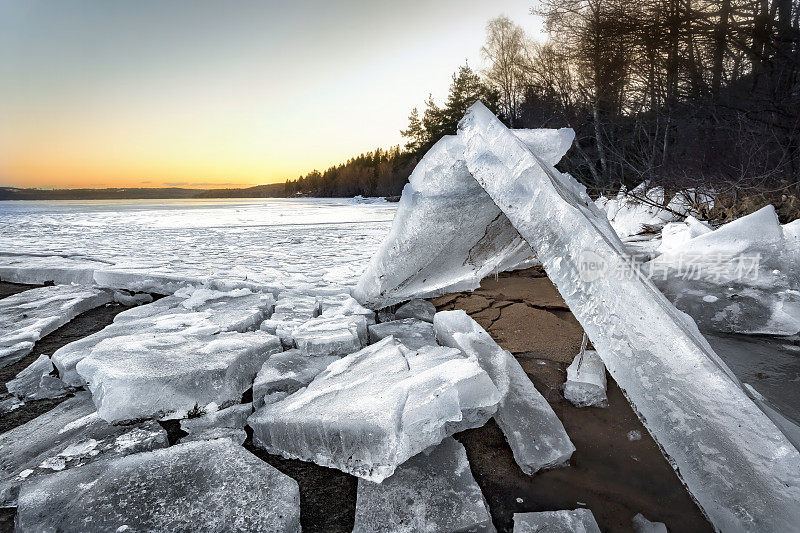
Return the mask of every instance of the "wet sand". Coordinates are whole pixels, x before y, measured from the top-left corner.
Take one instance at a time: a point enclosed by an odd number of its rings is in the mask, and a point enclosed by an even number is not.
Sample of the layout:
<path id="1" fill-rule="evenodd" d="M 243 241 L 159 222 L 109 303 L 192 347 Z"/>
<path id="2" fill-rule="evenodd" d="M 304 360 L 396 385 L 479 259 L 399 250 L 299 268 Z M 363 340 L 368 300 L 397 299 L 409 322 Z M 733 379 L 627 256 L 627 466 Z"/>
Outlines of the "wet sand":
<path id="1" fill-rule="evenodd" d="M 577 448 L 568 467 L 527 476 L 519 470 L 502 433 L 492 420 L 484 427 L 459 433 L 455 436 L 465 446 L 475 478 L 488 501 L 495 526 L 501 532 L 511 532 L 513 513 L 586 507 L 592 510 L 603 532 L 632 532 L 630 519 L 639 512 L 649 519 L 665 522 L 670 531 L 713 531 L 652 439 L 637 418 L 618 386 L 609 376 L 609 408 L 575 408 L 562 397 L 561 388 L 566 378 L 566 367 L 579 349 L 583 331 L 545 275 L 535 269 L 488 278 L 474 294 L 460 293 L 433 299 L 438 309 L 464 309 L 484 327 L 500 345 L 513 352 L 537 388 L 551 404 Z M 301 519 L 304 532 L 350 532 L 354 521 L 357 479 L 347 474 L 310 463 L 285 459 L 253 448 L 248 437 L 245 448 L 299 482 L 301 497 Z M 124 306 L 117 305 L 90 310 L 38 342 L 32 354 L 16 364 L 0 370 L 0 380 L 5 383 L 42 353 L 52 354 L 56 348 L 105 327 Z M 54 407 L 60 400 L 31 403 L 11 413 L 0 415 L 0 433 L 15 427 Z M 13 530 L 14 510 L 0 510 L 0 532 Z M 0 297 L 29 288 L 0 282 Z M 629 440 L 630 431 L 639 431 L 641 439 Z M 178 429 L 171 439 L 172 443 L 181 436 Z"/>

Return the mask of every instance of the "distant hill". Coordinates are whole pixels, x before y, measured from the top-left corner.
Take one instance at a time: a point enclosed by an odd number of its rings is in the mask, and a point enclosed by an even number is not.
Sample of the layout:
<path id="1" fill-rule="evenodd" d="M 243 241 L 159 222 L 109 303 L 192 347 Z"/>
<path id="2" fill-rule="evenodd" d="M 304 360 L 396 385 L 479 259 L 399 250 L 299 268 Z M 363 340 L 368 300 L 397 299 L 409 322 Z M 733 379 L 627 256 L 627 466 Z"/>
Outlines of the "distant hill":
<path id="1" fill-rule="evenodd" d="M 248 198 L 285 197 L 284 183 L 278 183 L 238 189 L 212 189 L 206 190 L 179 188 L 116 188 L 94 189 L 43 189 L 4 187 L 0 187 L 0 200 L 97 200 L 120 199 L 180 199 L 203 198 Z"/>

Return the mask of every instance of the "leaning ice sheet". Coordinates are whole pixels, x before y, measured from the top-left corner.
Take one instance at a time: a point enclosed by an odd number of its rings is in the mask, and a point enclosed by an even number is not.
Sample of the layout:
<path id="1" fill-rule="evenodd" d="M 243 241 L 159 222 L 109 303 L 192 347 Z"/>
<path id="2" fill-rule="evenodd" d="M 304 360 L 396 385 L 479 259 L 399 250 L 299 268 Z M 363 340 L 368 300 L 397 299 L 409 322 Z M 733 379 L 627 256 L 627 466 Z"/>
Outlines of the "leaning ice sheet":
<path id="1" fill-rule="evenodd" d="M 800 454 L 767 416 L 753 402 L 703 338 L 690 318 L 677 310 L 651 282 L 640 276 L 617 276 L 612 274 L 623 259 L 624 247 L 606 219 L 576 182 L 561 174 L 532 152 L 480 103 L 473 105 L 458 127 L 464 143 L 467 168 L 527 241 L 595 346 L 618 384 L 624 389 L 647 426 L 676 467 L 687 486 L 716 528 L 725 531 L 787 531 L 795 529 L 800 519 Z M 582 261 L 609 265 L 609 273 L 597 276 L 580 268 Z"/>
<path id="2" fill-rule="evenodd" d="M 493 272 L 511 269 L 531 258 L 531 250 L 501 211 L 471 176 L 464 162 L 462 140 L 456 136 L 444 136 L 419 162 L 404 189 L 390 232 L 358 282 L 353 294 L 362 304 L 375 309 L 402 302 L 417 297 L 428 297 L 446 293 L 477 288 L 482 279 Z M 556 164 L 571 146 L 575 133 L 570 129 L 555 130 L 516 130 L 516 135 L 551 164 Z"/>

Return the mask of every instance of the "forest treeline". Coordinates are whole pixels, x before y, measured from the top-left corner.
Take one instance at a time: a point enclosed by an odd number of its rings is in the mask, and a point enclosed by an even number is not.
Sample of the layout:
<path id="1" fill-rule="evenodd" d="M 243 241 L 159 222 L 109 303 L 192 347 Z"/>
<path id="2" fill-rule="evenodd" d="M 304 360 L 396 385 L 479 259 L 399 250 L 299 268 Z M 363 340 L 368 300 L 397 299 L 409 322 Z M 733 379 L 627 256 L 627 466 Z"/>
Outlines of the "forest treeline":
<path id="1" fill-rule="evenodd" d="M 795 201 L 800 172 L 800 2 L 790 0 L 540 0 L 531 10 L 544 17 L 548 39 L 541 43 L 505 16 L 489 21 L 483 53 L 486 68 L 476 73 L 466 64 L 456 72 L 446 101 L 440 107 L 430 96 L 421 110 L 412 110 L 406 130 L 407 146 L 364 154 L 321 173 L 316 171 L 285 184 L 286 194 L 349 195 L 398 194 L 417 160 L 441 135 L 455 133 L 457 121 L 472 102 L 481 98 L 510 128 L 571 127 L 576 131 L 576 143 L 560 165 L 598 195 L 646 181 L 673 189 L 688 187 L 712 188 L 723 199 L 755 194 L 780 195 L 778 201 Z"/>

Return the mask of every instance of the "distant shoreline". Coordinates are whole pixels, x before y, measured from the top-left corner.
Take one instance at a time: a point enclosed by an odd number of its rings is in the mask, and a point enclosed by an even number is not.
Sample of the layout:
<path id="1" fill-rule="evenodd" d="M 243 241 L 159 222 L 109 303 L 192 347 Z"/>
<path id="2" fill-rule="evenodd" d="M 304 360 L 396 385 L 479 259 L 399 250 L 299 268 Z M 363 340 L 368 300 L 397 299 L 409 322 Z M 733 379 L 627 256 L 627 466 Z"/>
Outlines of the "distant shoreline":
<path id="1" fill-rule="evenodd" d="M 245 188 L 217 189 L 158 188 L 116 188 L 94 189 L 31 189 L 8 187 L 0 187 L 0 201 L 72 200 L 144 200 L 185 199 L 270 198 L 321 197 L 312 194 L 294 195 L 286 195 L 284 182 Z M 389 201 L 398 201 L 400 197 L 384 197 Z"/>

